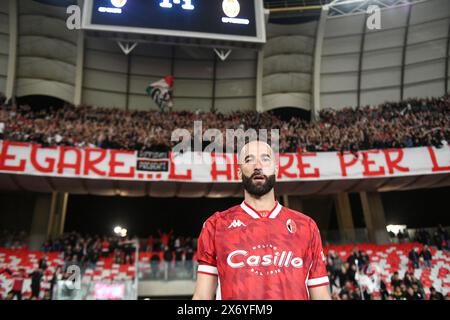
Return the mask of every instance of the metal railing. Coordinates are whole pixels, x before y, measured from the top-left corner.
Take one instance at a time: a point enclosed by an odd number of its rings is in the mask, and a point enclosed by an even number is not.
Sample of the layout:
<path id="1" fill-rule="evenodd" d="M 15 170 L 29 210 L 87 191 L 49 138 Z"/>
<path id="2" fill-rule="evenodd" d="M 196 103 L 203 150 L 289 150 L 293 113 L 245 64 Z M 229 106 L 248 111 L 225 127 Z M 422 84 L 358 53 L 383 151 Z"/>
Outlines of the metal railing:
<path id="1" fill-rule="evenodd" d="M 154 262 L 150 261 L 139 261 L 138 274 L 139 281 L 143 281 L 162 280 L 166 281 L 175 280 L 196 280 L 196 274 L 197 264 L 195 260 L 189 260 L 183 259 L 179 261 L 158 261 Z"/>
<path id="2" fill-rule="evenodd" d="M 319 6 L 327 4 L 331 2 L 333 0 L 299 0 L 281 1 L 283 0 L 275 1 L 266 1 L 268 0 L 264 1 L 264 6 L 267 10 L 268 9 L 287 8 L 298 7 Z"/>

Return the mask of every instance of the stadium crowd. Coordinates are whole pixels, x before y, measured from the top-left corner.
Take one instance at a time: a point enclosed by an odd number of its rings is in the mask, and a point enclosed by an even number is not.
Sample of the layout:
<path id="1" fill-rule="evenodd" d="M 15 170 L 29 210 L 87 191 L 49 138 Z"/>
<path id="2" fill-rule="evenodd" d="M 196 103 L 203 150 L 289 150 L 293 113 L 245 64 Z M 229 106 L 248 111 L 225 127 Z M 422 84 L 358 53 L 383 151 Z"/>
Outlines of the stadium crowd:
<path id="1" fill-rule="evenodd" d="M 135 150 L 167 151 L 179 141 L 171 142 L 172 132 L 178 128 L 187 129 L 194 137 L 194 121 L 202 121 L 202 130 L 219 129 L 226 138 L 226 129 L 267 129 L 270 137 L 270 129 L 280 129 L 280 148 L 281 152 L 312 151 L 353 151 L 371 149 L 404 147 L 433 146 L 439 147 L 450 142 L 450 95 L 437 98 L 421 99 L 411 99 L 396 103 L 387 103 L 377 106 L 368 106 L 353 108 L 348 107 L 340 110 L 330 109 L 321 110 L 317 121 L 310 122 L 295 116 L 286 122 L 272 112 L 259 113 L 255 112 L 234 112 L 230 114 L 182 112 L 133 111 L 87 106 L 76 107 L 69 105 L 59 108 L 34 109 L 29 106 L 0 106 L 0 139 L 15 141 L 33 142 L 48 146 L 59 145 Z M 224 138 L 224 143 L 234 143 Z M 204 147 L 210 142 L 202 142 Z"/>
<path id="2" fill-rule="evenodd" d="M 130 264 L 134 263 L 135 242 L 136 238 L 113 236 L 83 235 L 72 231 L 52 240 L 47 240 L 40 249 L 46 254 L 38 261 L 38 268 L 28 275 L 23 269 L 14 272 L 7 268 L 0 268 L 0 273 L 7 273 L 14 279 L 12 287 L 5 299 L 22 299 L 21 290 L 25 278 L 31 279 L 31 299 L 47 300 L 52 298 L 54 285 L 60 280 L 68 280 L 71 275 L 67 270 L 70 265 L 78 265 L 83 273 L 87 268 L 94 269 L 97 262 L 102 257 L 112 257 L 114 262 L 118 264 Z M 436 241 L 432 242 L 428 231 L 421 229 L 417 230 L 413 238 L 402 236 L 403 242 L 415 240 L 424 245 L 422 249 L 415 247 L 408 253 L 409 263 L 409 268 L 402 277 L 396 272 L 390 277 L 390 287 L 385 280 L 379 278 L 379 295 L 374 295 L 367 286 L 363 285 L 359 277 L 370 274 L 370 258 L 366 252 L 354 248 L 349 257 L 343 261 L 340 256 L 332 250 L 328 251 L 326 263 L 333 300 L 370 300 L 374 299 L 393 300 L 426 300 L 424 285 L 414 275 L 414 269 L 424 269 L 432 267 L 433 256 L 428 246 L 434 246 L 438 249 L 450 250 L 449 238 L 447 230 L 440 225 L 432 233 Z M 194 239 L 174 234 L 173 230 L 166 232 L 158 230 L 157 234 L 139 240 L 139 247 L 141 254 L 148 253 L 150 269 L 150 279 L 162 279 L 167 278 L 168 273 L 182 271 L 192 273 L 195 248 Z M 26 234 L 22 232 L 17 233 L 2 231 L 0 239 L 0 247 L 19 250 L 26 248 Z M 64 264 L 60 265 L 54 272 L 50 272 L 47 267 L 47 255 L 51 252 L 59 252 L 63 253 Z M 450 299 L 450 293 L 445 296 L 431 287 L 428 299 L 433 300 Z M 50 279 L 51 287 L 39 296 L 41 282 L 44 277 Z"/>
<path id="3" fill-rule="evenodd" d="M 57 238 L 46 240 L 39 250 L 45 253 L 39 261 L 36 269 L 28 274 L 23 267 L 13 271 L 7 266 L 0 266 L 0 274 L 4 273 L 13 279 L 11 290 L 3 298 L 7 300 L 23 299 L 22 293 L 25 279 L 31 279 L 31 300 L 51 300 L 53 295 L 53 288 L 58 281 L 68 280 L 72 275 L 68 270 L 69 266 L 78 266 L 83 274 L 88 268 L 94 270 L 101 257 L 111 257 L 116 264 L 133 264 L 135 260 L 135 242 L 139 243 L 140 252 L 149 252 L 150 258 L 149 264 L 151 271 L 150 278 L 159 279 L 166 278 L 172 272 L 182 269 L 189 273 L 193 274 L 194 243 L 193 238 L 174 235 L 173 230 L 166 232 L 158 231 L 157 235 L 151 235 L 143 240 L 129 237 L 89 235 L 85 235 L 75 232 L 67 233 Z M 19 250 L 27 249 L 27 236 L 25 232 L 11 232 L 3 229 L 0 234 L 0 248 Z M 64 263 L 59 266 L 52 273 L 48 268 L 48 255 L 52 252 L 59 252 L 63 254 Z M 41 283 L 44 278 L 50 279 L 51 287 L 40 295 Z"/>
<path id="4" fill-rule="evenodd" d="M 403 277 L 400 277 L 399 272 L 395 271 L 390 279 L 390 289 L 388 289 L 387 282 L 380 277 L 373 276 L 375 270 L 370 270 L 370 260 L 368 254 L 355 248 L 345 262 L 332 250 L 329 251 L 327 257 L 327 269 L 330 282 L 330 286 L 333 300 L 373 300 L 377 299 L 386 300 L 426 300 L 426 296 L 424 286 L 420 280 L 415 277 L 414 270 L 420 268 L 431 268 L 432 264 L 432 253 L 426 244 L 420 252 L 417 247 L 412 249 L 408 256 L 410 268 L 405 272 Z M 428 300 L 450 300 L 450 293 L 445 297 L 433 287 L 429 287 L 430 293 Z M 369 285 L 366 285 L 360 278 L 370 276 L 374 287 L 378 286 L 378 290 L 379 294 L 375 295 Z"/>

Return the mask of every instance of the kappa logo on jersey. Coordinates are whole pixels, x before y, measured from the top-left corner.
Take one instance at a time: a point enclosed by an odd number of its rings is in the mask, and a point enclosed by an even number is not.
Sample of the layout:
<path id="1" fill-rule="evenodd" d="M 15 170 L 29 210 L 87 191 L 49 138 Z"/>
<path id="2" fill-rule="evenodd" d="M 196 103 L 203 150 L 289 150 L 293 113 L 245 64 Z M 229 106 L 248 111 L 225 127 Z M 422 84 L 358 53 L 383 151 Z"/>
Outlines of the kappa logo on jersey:
<path id="1" fill-rule="evenodd" d="M 229 226 L 228 228 L 235 228 L 239 227 L 246 226 L 242 221 L 238 220 L 233 220 L 233 221 Z"/>
<path id="2" fill-rule="evenodd" d="M 291 219 L 288 219 L 286 222 L 286 226 L 289 232 L 293 234 L 294 233 L 297 231 L 297 227 L 295 222 Z"/>
<path id="3" fill-rule="evenodd" d="M 296 268 L 303 268 L 303 259 L 299 257 L 295 257 L 292 251 L 279 251 L 276 246 L 270 245 L 259 245 L 252 248 L 253 251 L 261 251 L 258 249 L 271 249 L 271 254 L 249 254 L 249 252 L 245 250 L 235 250 L 228 254 L 227 259 L 227 263 L 230 267 L 235 268 L 251 267 L 251 272 L 261 276 L 265 274 L 270 275 L 276 274 L 281 272 L 283 268 L 287 268 L 291 267 Z"/>

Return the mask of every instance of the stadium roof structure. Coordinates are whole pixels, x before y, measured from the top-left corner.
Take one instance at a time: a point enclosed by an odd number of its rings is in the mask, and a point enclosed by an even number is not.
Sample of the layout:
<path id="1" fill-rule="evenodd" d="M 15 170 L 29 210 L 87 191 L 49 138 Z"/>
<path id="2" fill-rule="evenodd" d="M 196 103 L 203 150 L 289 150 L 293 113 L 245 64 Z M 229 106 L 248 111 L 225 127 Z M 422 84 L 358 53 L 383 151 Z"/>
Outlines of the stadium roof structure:
<path id="1" fill-rule="evenodd" d="M 270 10 L 272 21 L 277 18 L 296 17 L 305 20 L 317 19 L 320 15 L 322 8 L 326 8 L 329 10 L 328 15 L 331 16 L 340 16 L 367 12 L 368 7 L 375 5 L 381 9 L 386 8 L 390 8 L 413 3 L 427 1 L 425 0 L 288 0 L 284 1 L 280 0 L 264 0 L 264 4 L 265 8 Z M 276 22 L 280 22 L 278 19 Z M 300 19 L 298 22 L 302 22 Z"/>
<path id="2" fill-rule="evenodd" d="M 172 197 L 184 197 L 193 198 L 206 197 L 210 198 L 233 197 L 242 197 L 242 183 L 201 183 L 183 182 L 149 181 L 102 180 L 92 179 L 68 178 L 9 174 L 1 174 L 0 185 L 0 190 L 7 191 L 26 191 L 44 193 L 57 192 L 67 192 L 73 194 L 111 196 L 129 196 L 133 197 L 146 196 L 167 198 Z M 331 180 L 326 181 L 290 182 L 279 182 L 276 186 L 277 193 L 281 195 L 314 195 L 335 194 L 341 192 L 381 192 L 433 188 L 450 186 L 450 174 L 445 173 L 436 175 L 424 175 L 401 177 L 396 177 L 361 179 Z"/>

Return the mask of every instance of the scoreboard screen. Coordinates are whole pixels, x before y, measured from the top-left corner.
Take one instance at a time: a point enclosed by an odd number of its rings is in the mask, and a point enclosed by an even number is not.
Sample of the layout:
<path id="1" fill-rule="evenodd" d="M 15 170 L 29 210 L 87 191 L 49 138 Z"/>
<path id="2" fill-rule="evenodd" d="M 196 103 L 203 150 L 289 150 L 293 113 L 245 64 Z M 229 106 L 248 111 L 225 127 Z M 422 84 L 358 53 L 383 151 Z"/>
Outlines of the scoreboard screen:
<path id="1" fill-rule="evenodd" d="M 84 10 L 83 25 L 85 29 L 117 32 L 199 38 L 264 43 L 265 39 L 264 16 L 263 0 L 86 0 Z"/>

